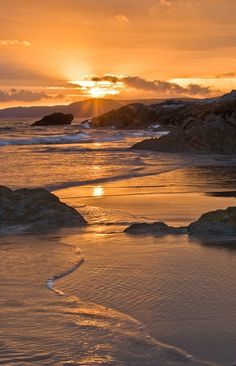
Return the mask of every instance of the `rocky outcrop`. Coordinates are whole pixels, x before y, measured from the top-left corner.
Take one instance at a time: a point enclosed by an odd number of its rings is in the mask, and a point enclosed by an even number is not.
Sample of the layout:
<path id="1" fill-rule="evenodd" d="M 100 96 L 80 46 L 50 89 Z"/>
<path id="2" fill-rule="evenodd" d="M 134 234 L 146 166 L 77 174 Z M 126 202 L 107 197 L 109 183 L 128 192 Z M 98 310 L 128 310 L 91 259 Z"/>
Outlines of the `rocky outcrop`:
<path id="1" fill-rule="evenodd" d="M 44 117 L 40 120 L 33 123 L 32 126 L 53 126 L 66 125 L 70 125 L 72 122 L 74 118 L 75 117 L 71 114 L 57 113 L 53 113 Z"/>
<path id="2" fill-rule="evenodd" d="M 139 235 L 151 235 L 155 236 L 174 235 L 188 234 L 191 236 L 202 238 L 207 237 L 207 238 L 211 237 L 218 239 L 219 237 L 236 236 L 236 207 L 230 207 L 226 209 L 214 211 L 203 214 L 198 220 L 185 227 L 176 227 L 168 226 L 165 222 L 143 223 L 134 223 L 123 231 L 128 234 Z"/>
<path id="3" fill-rule="evenodd" d="M 136 104 L 131 104 L 122 107 L 116 110 L 113 110 L 100 116 L 96 117 L 91 120 L 91 126 L 95 128 L 104 127 L 115 127 L 119 129 L 132 129 L 145 128 L 152 124 L 157 122 L 156 112 L 150 107 L 140 103 L 134 103 Z"/>
<path id="4" fill-rule="evenodd" d="M 236 235 L 236 207 L 230 207 L 224 210 L 213 211 L 202 215 L 196 222 L 191 223 L 188 227 L 188 233 L 195 236 L 222 235 Z"/>
<path id="5" fill-rule="evenodd" d="M 63 227 L 78 226 L 86 225 L 86 221 L 78 211 L 71 207 L 60 201 L 58 197 L 46 190 L 41 188 L 33 189 L 20 189 L 14 191 L 4 186 L 0 186 L 0 228 L 18 225 L 25 225 L 27 228 L 39 230 L 44 229 L 51 229 Z"/>
<path id="6" fill-rule="evenodd" d="M 158 139 L 148 139 L 134 145 L 133 148 L 138 149 L 171 152 L 187 152 L 194 153 L 198 152 L 209 153 L 236 153 L 236 100 L 232 101 L 196 104 L 196 103 L 187 106 L 178 110 L 172 120 L 172 125 L 177 126 L 167 135 L 163 136 Z"/>
<path id="7" fill-rule="evenodd" d="M 155 222 L 150 224 L 148 223 L 135 223 L 125 229 L 124 233 L 132 234 L 134 235 L 141 234 L 145 235 L 146 234 L 158 236 L 171 235 L 182 234 L 186 234 L 188 230 L 184 227 L 176 227 L 168 226 L 166 223 L 162 222 Z"/>

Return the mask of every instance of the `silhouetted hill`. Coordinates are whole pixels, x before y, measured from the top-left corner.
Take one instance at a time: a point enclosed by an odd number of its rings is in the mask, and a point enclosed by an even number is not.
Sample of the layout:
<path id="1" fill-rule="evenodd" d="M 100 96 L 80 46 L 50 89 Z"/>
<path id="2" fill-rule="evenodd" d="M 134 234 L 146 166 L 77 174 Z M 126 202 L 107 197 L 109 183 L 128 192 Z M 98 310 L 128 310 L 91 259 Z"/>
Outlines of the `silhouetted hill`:
<path id="1" fill-rule="evenodd" d="M 123 106 L 128 104 L 141 103 L 145 105 L 158 104 L 166 100 L 167 99 L 146 99 L 124 100 L 118 100 L 99 98 L 94 99 L 89 99 L 72 103 L 68 105 L 42 106 L 20 107 L 12 107 L 8 108 L 0 109 L 0 118 L 40 118 L 46 115 L 59 112 L 68 114 L 72 114 L 76 117 L 85 118 L 92 118 L 101 115 L 105 113 L 119 108 Z M 191 100 L 191 98 L 184 98 L 187 100 Z"/>
<path id="2" fill-rule="evenodd" d="M 89 118 L 97 116 L 111 110 L 119 108 L 126 103 L 118 101 L 109 99 L 105 99 L 90 99 L 82 101 L 75 102 L 68 105 L 44 106 L 20 107 L 13 107 L 0 110 L 0 118 L 24 118 L 28 117 L 32 118 L 41 117 L 49 114 L 56 113 L 60 112 L 68 114 L 72 114 L 76 117 L 85 118 Z"/>

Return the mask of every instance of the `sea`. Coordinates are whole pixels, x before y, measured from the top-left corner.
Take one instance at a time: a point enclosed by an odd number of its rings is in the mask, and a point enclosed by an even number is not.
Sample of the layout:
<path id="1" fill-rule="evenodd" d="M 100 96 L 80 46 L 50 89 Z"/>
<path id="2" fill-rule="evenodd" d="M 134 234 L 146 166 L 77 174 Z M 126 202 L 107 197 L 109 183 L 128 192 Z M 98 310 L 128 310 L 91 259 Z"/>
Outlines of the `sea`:
<path id="1" fill-rule="evenodd" d="M 128 235 L 123 232 L 125 228 L 135 222 L 163 221 L 172 225 L 187 225 L 206 212 L 236 205 L 236 155 L 175 154 L 135 150 L 131 149 L 133 144 L 146 138 L 159 136 L 167 132 L 157 132 L 146 130 L 91 129 L 82 127 L 77 119 L 71 126 L 49 127 L 31 127 L 32 119 L 5 119 L 0 121 L 0 183 L 13 189 L 43 187 L 55 194 L 64 202 L 74 207 L 85 217 L 89 224 L 81 228 L 67 228 L 45 232 L 25 232 L 21 226 L 1 230 L 0 237 L 0 365 L 15 366 L 35 365 L 44 366 L 172 366 L 215 365 L 236 366 L 236 239 L 222 241 L 219 237 L 209 241 L 191 238 L 186 235 L 157 237 Z"/>

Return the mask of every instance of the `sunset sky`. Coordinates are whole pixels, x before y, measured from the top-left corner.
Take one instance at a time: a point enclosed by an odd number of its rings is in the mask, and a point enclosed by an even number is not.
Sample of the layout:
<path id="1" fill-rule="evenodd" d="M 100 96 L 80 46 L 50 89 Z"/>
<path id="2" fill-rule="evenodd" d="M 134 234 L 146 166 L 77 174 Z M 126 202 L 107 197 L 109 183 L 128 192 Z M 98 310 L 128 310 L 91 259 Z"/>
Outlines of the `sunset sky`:
<path id="1" fill-rule="evenodd" d="M 85 0 L 43 0 L 39 1 L 25 0 L 0 0 L 0 57 L 0 108 L 12 105 L 28 105 L 68 103 L 90 97 L 100 97 L 124 99 L 174 97 L 178 96 L 207 97 L 218 95 L 236 88 L 236 0 Z"/>

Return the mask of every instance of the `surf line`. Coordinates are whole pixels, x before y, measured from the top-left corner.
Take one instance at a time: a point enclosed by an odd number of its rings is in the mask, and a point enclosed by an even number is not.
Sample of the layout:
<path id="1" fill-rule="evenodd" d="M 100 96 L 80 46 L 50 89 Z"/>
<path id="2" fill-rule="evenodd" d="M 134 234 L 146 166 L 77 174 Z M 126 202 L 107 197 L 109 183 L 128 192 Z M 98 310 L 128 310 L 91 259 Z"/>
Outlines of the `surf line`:
<path id="1" fill-rule="evenodd" d="M 137 326 L 137 330 L 140 332 L 144 332 L 146 340 L 150 340 L 151 344 L 157 346 L 161 350 L 165 350 L 176 353 L 183 356 L 183 363 L 189 362 L 193 363 L 197 362 L 197 365 L 208 366 L 221 366 L 217 364 L 206 361 L 198 360 L 194 356 L 183 350 L 177 347 L 160 342 L 153 338 L 147 333 L 145 325 L 129 315 L 125 314 L 127 318 L 131 319 Z M 62 272 L 56 275 L 49 278 L 46 282 L 46 286 L 48 289 L 61 296 L 67 297 L 74 301 L 78 302 L 79 300 L 77 297 L 69 295 L 55 288 L 54 287 L 55 281 L 64 277 L 68 275 L 73 272 L 81 266 L 85 261 L 84 257 L 80 255 L 80 258 L 73 266 Z M 79 248 L 75 248 L 75 254 L 81 255 L 82 253 Z M 105 308 L 101 304 L 100 307 Z M 108 310 L 107 306 L 105 309 Z"/>
<path id="2" fill-rule="evenodd" d="M 61 296 L 67 296 L 64 292 L 59 290 L 54 287 L 55 281 L 64 277 L 75 271 L 77 269 L 86 261 L 82 255 L 79 260 L 71 267 L 64 271 L 49 278 L 46 282 L 46 287 L 50 290 Z M 81 253 L 80 249 L 76 248 L 75 253 L 77 254 L 81 254 Z"/>

